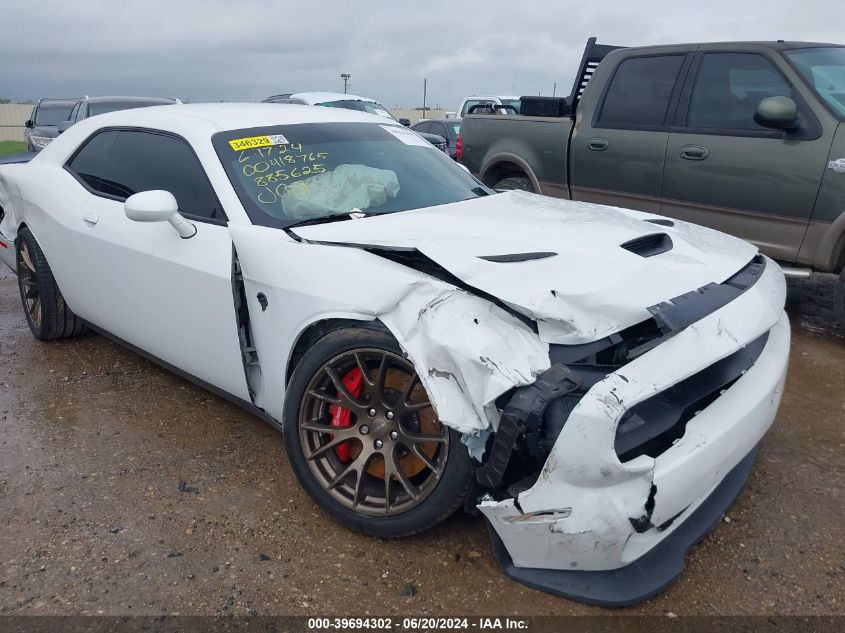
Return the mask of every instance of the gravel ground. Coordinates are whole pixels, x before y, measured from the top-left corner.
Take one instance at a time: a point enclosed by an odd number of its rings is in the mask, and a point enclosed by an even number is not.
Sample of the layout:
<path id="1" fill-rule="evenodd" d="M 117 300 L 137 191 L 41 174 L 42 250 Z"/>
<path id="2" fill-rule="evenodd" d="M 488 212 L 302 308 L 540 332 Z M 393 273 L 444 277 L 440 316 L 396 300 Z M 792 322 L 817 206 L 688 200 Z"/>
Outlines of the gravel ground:
<path id="1" fill-rule="evenodd" d="M 6 271 L 0 273 L 0 596 L 0 614 L 259 614 L 264 615 L 513 614 L 522 615 L 601 614 L 606 612 L 523 587 L 504 577 L 493 558 L 482 519 L 460 514 L 426 534 L 398 541 L 377 540 L 352 533 L 325 518 L 296 484 L 277 432 L 244 412 L 97 335 L 46 345 L 31 337 L 21 312 L 15 279 Z M 668 615 L 845 614 L 845 512 L 843 474 L 845 467 L 845 342 L 830 325 L 833 276 L 790 284 L 789 309 L 793 325 L 792 363 L 781 410 L 762 446 L 752 478 L 724 523 L 692 551 L 681 579 L 656 599 L 615 613 Z M 181 480 L 199 492 L 179 491 Z"/>

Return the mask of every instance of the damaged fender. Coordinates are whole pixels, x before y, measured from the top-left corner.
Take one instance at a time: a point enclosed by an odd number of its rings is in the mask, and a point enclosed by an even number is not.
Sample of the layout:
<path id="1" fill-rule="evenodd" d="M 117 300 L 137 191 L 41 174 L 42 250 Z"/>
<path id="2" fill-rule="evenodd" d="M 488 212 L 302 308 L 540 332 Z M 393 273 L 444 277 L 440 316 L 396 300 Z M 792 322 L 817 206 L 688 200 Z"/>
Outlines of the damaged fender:
<path id="1" fill-rule="evenodd" d="M 513 387 L 529 384 L 550 365 L 548 347 L 525 323 L 494 304 L 449 284 L 358 248 L 297 242 L 279 231 L 261 227 L 234 227 L 229 227 L 238 252 L 250 314 L 250 324 L 261 367 L 261 384 L 255 385 L 255 405 L 281 420 L 284 398 L 284 378 L 292 349 L 303 332 L 318 320 L 335 319 L 366 321 L 378 320 L 388 328 L 413 363 L 442 423 L 470 436 L 476 436 L 496 421 L 494 399 Z M 294 271 L 309 270 L 307 283 Z M 258 294 L 263 295 L 267 309 L 258 304 Z M 287 276 L 278 271 L 292 271 Z"/>

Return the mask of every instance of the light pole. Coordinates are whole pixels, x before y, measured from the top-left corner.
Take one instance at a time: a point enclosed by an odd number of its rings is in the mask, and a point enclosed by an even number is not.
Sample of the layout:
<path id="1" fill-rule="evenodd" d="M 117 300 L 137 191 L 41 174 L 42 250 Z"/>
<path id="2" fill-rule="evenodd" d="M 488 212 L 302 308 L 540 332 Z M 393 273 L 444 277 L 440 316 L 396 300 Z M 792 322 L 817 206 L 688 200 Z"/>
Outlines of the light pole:
<path id="1" fill-rule="evenodd" d="M 348 81 L 351 77 L 351 74 L 347 73 L 341 73 L 341 75 L 340 75 L 343 80 L 344 84 L 344 94 L 348 93 L 347 92 L 347 87 Z"/>

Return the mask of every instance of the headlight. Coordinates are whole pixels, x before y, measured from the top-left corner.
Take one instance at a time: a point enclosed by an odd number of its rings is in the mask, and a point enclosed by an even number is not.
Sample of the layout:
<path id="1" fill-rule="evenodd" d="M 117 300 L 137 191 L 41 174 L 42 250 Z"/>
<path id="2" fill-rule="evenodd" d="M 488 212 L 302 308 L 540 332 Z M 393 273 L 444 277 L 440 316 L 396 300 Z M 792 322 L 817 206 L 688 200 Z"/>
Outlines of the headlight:
<path id="1" fill-rule="evenodd" d="M 31 135 L 29 138 L 31 143 L 34 147 L 39 149 L 43 149 L 52 142 L 53 138 L 40 136 Z"/>

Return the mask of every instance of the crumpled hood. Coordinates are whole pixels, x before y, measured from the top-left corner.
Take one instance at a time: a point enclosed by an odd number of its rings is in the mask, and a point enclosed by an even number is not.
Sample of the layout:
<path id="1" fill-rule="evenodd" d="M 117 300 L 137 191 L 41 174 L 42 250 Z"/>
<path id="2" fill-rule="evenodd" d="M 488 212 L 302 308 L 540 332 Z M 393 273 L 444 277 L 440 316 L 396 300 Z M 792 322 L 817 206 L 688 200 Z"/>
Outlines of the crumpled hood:
<path id="1" fill-rule="evenodd" d="M 750 244 L 716 231 L 676 220 L 673 227 L 643 221 L 658 215 L 513 191 L 442 206 L 294 229 L 295 233 L 308 241 L 417 250 L 469 285 L 498 298 L 516 310 L 537 321 L 541 339 L 549 343 L 577 344 L 598 339 L 651 317 L 647 308 L 713 282 L 721 283 L 738 271 L 754 257 L 758 250 Z M 663 233 L 671 239 L 671 250 L 645 257 L 620 246 L 636 238 Z M 483 257 L 526 253 L 556 253 L 547 257 L 522 261 L 487 261 Z"/>

